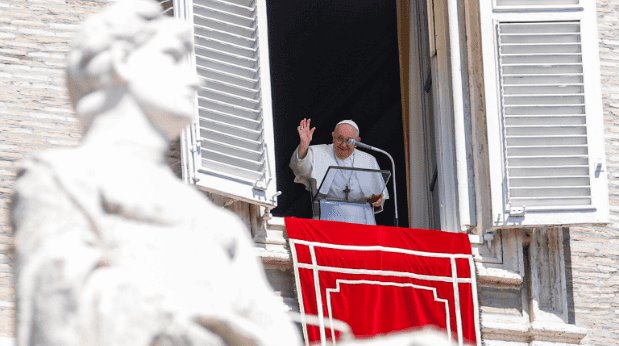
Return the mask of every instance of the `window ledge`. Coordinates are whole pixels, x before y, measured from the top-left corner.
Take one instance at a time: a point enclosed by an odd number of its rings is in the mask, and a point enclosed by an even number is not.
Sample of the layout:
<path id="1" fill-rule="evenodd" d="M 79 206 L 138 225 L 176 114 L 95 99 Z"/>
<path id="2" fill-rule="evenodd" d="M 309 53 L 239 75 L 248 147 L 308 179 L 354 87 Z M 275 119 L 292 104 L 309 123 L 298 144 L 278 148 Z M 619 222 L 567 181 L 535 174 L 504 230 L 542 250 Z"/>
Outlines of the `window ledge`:
<path id="1" fill-rule="evenodd" d="M 494 268 L 489 268 L 483 267 L 480 263 L 476 263 L 477 267 L 477 281 L 479 285 L 490 286 L 506 286 L 515 288 L 519 288 L 523 283 L 523 277 L 518 274 L 504 269 Z"/>
<path id="2" fill-rule="evenodd" d="M 262 244 L 258 244 L 255 248 L 257 255 L 265 266 L 278 267 L 283 269 L 292 267 L 292 259 L 290 253 L 286 247 L 275 245 Z"/>
<path id="3" fill-rule="evenodd" d="M 487 315 L 482 315 L 482 329 L 483 339 L 487 341 L 494 340 L 520 342 L 543 341 L 560 344 L 580 344 L 581 340 L 587 335 L 587 329 L 570 324 L 564 323 L 551 323 L 538 321 L 531 323 L 526 322 L 523 317 L 517 318 L 511 318 L 507 319 L 489 314 Z"/>

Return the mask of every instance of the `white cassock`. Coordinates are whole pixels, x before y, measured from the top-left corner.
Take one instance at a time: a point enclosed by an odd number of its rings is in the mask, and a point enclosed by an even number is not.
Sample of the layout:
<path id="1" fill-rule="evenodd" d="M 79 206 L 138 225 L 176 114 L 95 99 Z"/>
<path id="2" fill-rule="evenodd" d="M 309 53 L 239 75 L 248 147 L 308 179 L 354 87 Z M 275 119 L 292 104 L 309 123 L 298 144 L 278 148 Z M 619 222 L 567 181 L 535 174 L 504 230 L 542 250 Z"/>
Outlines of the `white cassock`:
<path id="1" fill-rule="evenodd" d="M 378 173 L 370 173 L 359 171 L 339 170 L 331 172 L 323 182 L 329 166 L 363 168 L 379 170 L 380 168 L 376 160 L 371 154 L 355 149 L 352 155 L 345 159 L 340 159 L 335 155 L 333 144 L 311 145 L 306 156 L 302 161 L 298 156 L 298 148 L 293 152 L 290 162 L 290 167 L 295 175 L 295 182 L 303 184 L 314 197 L 318 191 L 323 198 L 342 201 L 365 201 L 373 194 L 382 194 L 384 199 L 389 198 L 382 175 Z M 366 203 L 364 210 L 360 215 L 359 204 L 339 205 L 337 209 L 337 215 L 332 215 L 327 219 L 332 220 L 368 224 L 376 224 L 374 214 L 382 211 L 382 206 L 376 211 Z"/>

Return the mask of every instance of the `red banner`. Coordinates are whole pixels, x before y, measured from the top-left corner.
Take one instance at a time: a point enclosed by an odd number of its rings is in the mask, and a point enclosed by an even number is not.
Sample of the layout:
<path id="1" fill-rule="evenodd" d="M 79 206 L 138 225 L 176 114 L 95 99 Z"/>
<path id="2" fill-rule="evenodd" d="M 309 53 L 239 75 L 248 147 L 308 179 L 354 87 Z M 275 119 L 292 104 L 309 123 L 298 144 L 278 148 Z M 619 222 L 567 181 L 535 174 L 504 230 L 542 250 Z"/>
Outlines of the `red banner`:
<path id="1" fill-rule="evenodd" d="M 301 314 L 318 316 L 318 327 L 304 323 L 303 328 L 305 339 L 310 342 L 335 343 L 340 336 L 340 332 L 334 326 L 334 321 L 342 321 L 348 324 L 355 337 L 360 338 L 430 325 L 443 329 L 459 344 L 470 343 L 477 344 L 479 339 L 479 317 L 473 259 L 467 234 L 383 226 L 374 226 L 296 218 L 285 218 L 292 256 Z"/>

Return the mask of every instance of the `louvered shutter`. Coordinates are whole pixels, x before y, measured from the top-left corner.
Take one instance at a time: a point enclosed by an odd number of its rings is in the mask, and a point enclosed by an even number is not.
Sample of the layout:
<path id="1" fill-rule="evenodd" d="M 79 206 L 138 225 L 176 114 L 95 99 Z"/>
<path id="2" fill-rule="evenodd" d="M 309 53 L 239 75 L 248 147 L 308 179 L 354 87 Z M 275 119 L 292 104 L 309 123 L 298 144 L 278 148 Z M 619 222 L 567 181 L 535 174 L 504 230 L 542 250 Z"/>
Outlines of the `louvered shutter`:
<path id="1" fill-rule="evenodd" d="M 203 189 L 237 199 L 272 207 L 276 204 L 272 119 L 265 2 L 261 0 L 185 0 L 187 19 L 193 24 L 194 44 L 194 61 L 197 72 L 204 84 L 198 91 L 196 106 L 198 117 L 192 133 L 193 141 L 191 149 L 193 181 Z"/>
<path id="2" fill-rule="evenodd" d="M 493 221 L 495 226 L 547 225 L 606 222 L 608 217 L 607 183 L 604 160 L 603 125 L 599 76 L 599 63 L 595 17 L 595 2 L 588 0 L 495 0 L 480 2 L 481 8 L 485 87 L 490 160 Z"/>

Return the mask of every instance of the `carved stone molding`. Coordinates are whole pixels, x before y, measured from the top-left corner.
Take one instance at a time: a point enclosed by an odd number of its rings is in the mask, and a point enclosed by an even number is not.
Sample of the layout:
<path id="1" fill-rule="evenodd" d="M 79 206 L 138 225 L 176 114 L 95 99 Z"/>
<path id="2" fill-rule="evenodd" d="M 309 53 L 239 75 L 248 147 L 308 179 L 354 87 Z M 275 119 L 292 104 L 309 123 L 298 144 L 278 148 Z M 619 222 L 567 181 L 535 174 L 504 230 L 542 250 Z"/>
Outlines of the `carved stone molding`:
<path id="1" fill-rule="evenodd" d="M 516 344 L 544 345 L 579 344 L 587 334 L 587 329 L 569 323 L 569 302 L 571 298 L 567 289 L 567 278 L 565 265 L 566 251 L 564 244 L 564 229 L 559 227 L 554 228 L 514 229 L 497 231 L 491 242 L 478 242 L 473 246 L 486 248 L 478 253 L 480 258 L 476 258 L 482 321 L 482 336 L 486 345 L 499 344 L 503 342 L 512 342 Z M 489 261 L 484 260 L 483 254 L 493 255 L 501 253 L 501 258 L 492 257 Z M 492 247 L 501 247 L 500 251 Z"/>

